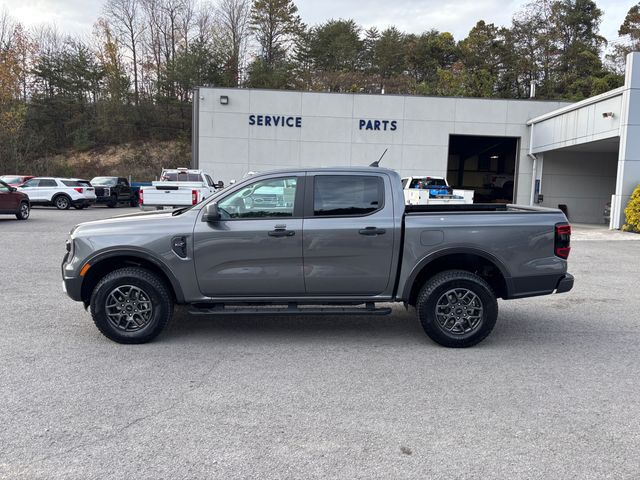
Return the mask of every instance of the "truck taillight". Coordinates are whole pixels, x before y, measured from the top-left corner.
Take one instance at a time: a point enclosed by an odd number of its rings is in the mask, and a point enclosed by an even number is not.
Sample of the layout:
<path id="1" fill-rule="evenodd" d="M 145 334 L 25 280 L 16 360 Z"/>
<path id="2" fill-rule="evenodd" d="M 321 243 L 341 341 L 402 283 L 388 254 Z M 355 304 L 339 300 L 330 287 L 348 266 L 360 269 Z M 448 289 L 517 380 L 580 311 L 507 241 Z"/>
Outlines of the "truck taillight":
<path id="1" fill-rule="evenodd" d="M 139 192 L 139 203 L 141 206 L 144 202 L 144 198 L 143 189 L 140 189 Z"/>
<path id="2" fill-rule="evenodd" d="M 83 188 L 81 187 L 75 187 L 74 190 L 79 193 L 82 194 L 83 192 Z"/>
<path id="3" fill-rule="evenodd" d="M 571 226 L 567 224 L 555 224 L 555 239 L 554 243 L 555 255 L 566 260 L 568 257 L 571 249 L 570 244 L 571 230 Z"/>
<path id="4" fill-rule="evenodd" d="M 198 191 L 196 190 L 192 190 L 192 205 L 196 205 L 198 202 Z"/>

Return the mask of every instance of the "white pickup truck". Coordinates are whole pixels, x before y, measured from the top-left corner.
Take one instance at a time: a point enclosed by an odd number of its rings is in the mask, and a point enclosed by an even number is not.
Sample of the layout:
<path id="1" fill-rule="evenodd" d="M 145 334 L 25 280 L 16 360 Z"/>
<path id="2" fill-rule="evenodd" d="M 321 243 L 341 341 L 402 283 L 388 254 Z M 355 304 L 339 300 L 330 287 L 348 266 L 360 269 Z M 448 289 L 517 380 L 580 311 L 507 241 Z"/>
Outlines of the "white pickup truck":
<path id="1" fill-rule="evenodd" d="M 456 204 L 473 204 L 474 200 L 474 190 L 455 190 L 450 187 L 444 177 L 425 176 L 423 177 L 406 177 L 402 178 L 403 191 L 406 205 L 433 205 Z"/>
<path id="2" fill-rule="evenodd" d="M 149 186 L 141 188 L 139 194 L 140 209 L 166 209 L 195 205 L 210 196 L 218 189 L 223 188 L 222 181 L 215 184 L 209 175 L 200 170 L 179 168 L 175 169 L 163 169 L 159 181 L 155 181 Z"/>

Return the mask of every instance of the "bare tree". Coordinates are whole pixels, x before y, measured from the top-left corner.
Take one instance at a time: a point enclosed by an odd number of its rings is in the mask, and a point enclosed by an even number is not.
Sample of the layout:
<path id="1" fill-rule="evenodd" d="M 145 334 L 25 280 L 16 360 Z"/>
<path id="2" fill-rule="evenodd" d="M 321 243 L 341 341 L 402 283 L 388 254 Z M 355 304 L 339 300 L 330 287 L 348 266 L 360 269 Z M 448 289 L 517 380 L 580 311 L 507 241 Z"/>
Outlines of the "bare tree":
<path id="1" fill-rule="evenodd" d="M 140 39 L 145 27 L 139 15 L 139 0 L 107 0 L 105 7 L 105 13 L 113 23 L 114 29 L 118 35 L 122 37 L 123 42 L 130 51 L 132 56 L 132 61 L 134 81 L 134 94 L 135 104 L 138 105 L 139 101 L 138 70 L 138 54 Z"/>
<path id="2" fill-rule="evenodd" d="M 232 81 L 235 85 L 239 85 L 241 74 L 241 65 L 244 58 L 247 43 L 250 33 L 249 15 L 251 6 L 249 0 L 220 0 L 216 17 L 216 33 L 221 46 L 223 50 L 222 53 L 226 59 L 227 66 L 227 70 Z"/>
<path id="3" fill-rule="evenodd" d="M 196 12 L 194 0 L 182 0 L 182 8 L 179 20 L 180 35 L 183 43 L 184 50 L 188 52 L 190 38 L 192 30 L 193 29 L 196 16 Z"/>
<path id="4" fill-rule="evenodd" d="M 163 13 L 161 9 L 160 0 L 142 0 L 142 3 L 145 15 L 145 21 L 147 25 L 146 33 L 144 38 L 144 42 L 148 55 L 150 55 L 150 61 L 155 74 L 155 80 L 158 81 L 161 76 L 163 61 L 162 35 L 161 26 L 163 19 Z"/>
<path id="5" fill-rule="evenodd" d="M 207 44 L 211 42 L 212 38 L 214 18 L 213 9 L 209 2 L 202 2 L 198 6 L 194 23 L 196 31 L 195 36 L 201 44 Z"/>

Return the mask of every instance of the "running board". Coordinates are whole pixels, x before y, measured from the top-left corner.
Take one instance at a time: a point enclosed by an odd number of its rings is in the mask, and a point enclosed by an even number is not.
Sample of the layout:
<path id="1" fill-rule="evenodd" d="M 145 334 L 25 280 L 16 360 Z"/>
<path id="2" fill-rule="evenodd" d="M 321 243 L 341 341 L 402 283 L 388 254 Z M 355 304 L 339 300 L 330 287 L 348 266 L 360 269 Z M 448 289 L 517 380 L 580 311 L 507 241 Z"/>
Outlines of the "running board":
<path id="1" fill-rule="evenodd" d="M 189 313 L 193 315 L 259 315 L 272 316 L 297 315 L 387 315 L 392 313 L 392 309 L 388 307 L 382 308 L 376 308 L 373 303 L 368 303 L 363 307 L 332 307 L 300 306 L 295 303 L 291 303 L 287 306 L 280 306 L 276 307 L 268 306 L 251 306 L 247 305 L 239 306 L 226 306 L 223 304 L 195 304 L 190 306 Z"/>

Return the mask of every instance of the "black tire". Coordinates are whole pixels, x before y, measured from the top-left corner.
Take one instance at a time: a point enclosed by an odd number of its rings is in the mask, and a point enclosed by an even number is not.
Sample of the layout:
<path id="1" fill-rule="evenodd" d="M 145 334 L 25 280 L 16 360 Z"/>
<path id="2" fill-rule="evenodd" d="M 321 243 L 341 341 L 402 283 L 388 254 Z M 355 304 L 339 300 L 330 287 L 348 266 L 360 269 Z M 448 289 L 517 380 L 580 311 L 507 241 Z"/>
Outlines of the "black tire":
<path id="1" fill-rule="evenodd" d="M 53 203 L 56 208 L 60 210 L 66 210 L 70 208 L 72 203 L 70 198 L 67 195 L 62 194 L 55 196 L 53 199 Z"/>
<path id="2" fill-rule="evenodd" d="M 26 220 L 29 218 L 30 212 L 30 207 L 28 202 L 24 201 L 20 203 L 18 210 L 16 213 L 16 218 L 19 220 Z"/>
<path id="3" fill-rule="evenodd" d="M 108 207 L 110 208 L 114 208 L 116 207 L 118 202 L 117 199 L 117 195 L 113 194 L 112 196 L 111 194 L 110 200 L 107 204 Z"/>
<path id="4" fill-rule="evenodd" d="M 416 307 L 420 321 L 425 332 L 434 342 L 447 347 L 460 348 L 470 347 L 477 344 L 486 338 L 495 326 L 498 314 L 498 306 L 496 296 L 490 285 L 481 277 L 468 271 L 456 270 L 449 270 L 438 274 L 428 280 L 420 292 L 416 302 Z M 455 296 L 465 291 L 471 292 L 472 296 L 466 299 Z M 456 302 L 452 308 L 450 298 L 455 298 Z M 478 322 L 472 325 L 471 317 L 475 318 Z M 472 304 L 464 304 L 472 297 Z M 454 297 L 449 296 L 453 290 Z"/>
<path id="5" fill-rule="evenodd" d="M 97 284 L 92 293 L 90 301 L 90 308 L 94 323 L 103 335 L 116 342 L 126 344 L 139 344 L 149 342 L 162 332 L 172 317 L 174 305 L 173 298 L 165 283 L 155 274 L 145 269 L 136 267 L 126 267 L 112 272 L 107 275 Z M 150 303 L 152 309 L 148 319 L 138 330 L 126 331 L 129 324 L 116 326 L 114 322 L 114 316 L 125 317 L 123 321 L 128 321 L 125 309 L 129 307 L 123 299 L 123 305 L 122 313 L 114 313 L 113 307 L 109 307 L 112 314 L 108 314 L 107 301 L 115 299 L 112 295 L 118 287 L 124 292 L 136 289 L 142 292 L 147 300 L 135 300 L 133 301 Z M 114 308 L 118 309 L 117 303 Z"/>

